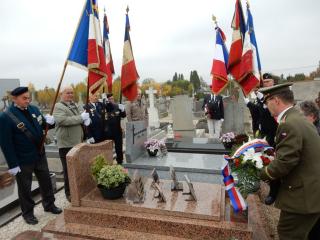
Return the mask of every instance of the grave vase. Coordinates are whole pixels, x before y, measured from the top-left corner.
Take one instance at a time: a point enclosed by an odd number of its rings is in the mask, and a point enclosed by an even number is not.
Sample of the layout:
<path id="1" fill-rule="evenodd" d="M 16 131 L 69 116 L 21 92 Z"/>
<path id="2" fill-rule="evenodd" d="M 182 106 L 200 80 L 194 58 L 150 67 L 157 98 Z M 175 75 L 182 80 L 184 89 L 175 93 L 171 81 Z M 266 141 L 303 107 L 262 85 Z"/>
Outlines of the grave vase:
<path id="1" fill-rule="evenodd" d="M 147 150 L 147 151 L 150 157 L 155 157 L 157 155 L 158 151 L 158 149 L 155 149 L 153 152 L 148 149 Z"/>
<path id="2" fill-rule="evenodd" d="M 233 145 L 233 142 L 223 142 L 223 144 L 226 150 L 227 149 L 231 149 Z"/>
<path id="3" fill-rule="evenodd" d="M 106 199 L 112 200 L 122 198 L 123 195 L 127 185 L 127 183 L 123 183 L 118 186 L 119 187 L 111 188 L 106 188 L 105 186 L 99 185 L 98 186 L 99 189 L 103 197 Z"/>

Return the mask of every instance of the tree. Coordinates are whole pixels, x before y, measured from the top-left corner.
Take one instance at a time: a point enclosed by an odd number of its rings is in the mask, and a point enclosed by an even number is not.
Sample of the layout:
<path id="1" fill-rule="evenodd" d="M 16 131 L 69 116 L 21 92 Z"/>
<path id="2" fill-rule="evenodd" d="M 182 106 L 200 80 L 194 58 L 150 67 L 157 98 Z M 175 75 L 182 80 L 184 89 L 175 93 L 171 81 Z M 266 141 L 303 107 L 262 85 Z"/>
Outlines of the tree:
<path id="1" fill-rule="evenodd" d="M 121 85 L 120 77 L 119 76 L 113 81 L 113 85 L 112 90 L 113 96 L 115 101 L 118 102 L 120 101 Z"/>
<path id="2" fill-rule="evenodd" d="M 177 81 L 178 80 L 178 76 L 176 71 L 173 77 L 172 81 Z"/>
<path id="3" fill-rule="evenodd" d="M 197 92 L 200 88 L 201 84 L 200 79 L 196 70 L 192 71 L 191 70 L 190 77 L 190 82 L 192 83 L 194 90 L 195 91 Z"/>

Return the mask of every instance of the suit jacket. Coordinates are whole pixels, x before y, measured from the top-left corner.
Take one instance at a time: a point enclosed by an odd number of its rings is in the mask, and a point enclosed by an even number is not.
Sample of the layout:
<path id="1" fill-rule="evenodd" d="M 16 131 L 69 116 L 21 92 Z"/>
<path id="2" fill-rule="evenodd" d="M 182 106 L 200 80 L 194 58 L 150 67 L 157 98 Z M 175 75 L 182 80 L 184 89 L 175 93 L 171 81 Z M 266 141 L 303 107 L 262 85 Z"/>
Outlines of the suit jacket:
<path id="1" fill-rule="evenodd" d="M 121 119 L 126 117 L 126 112 L 120 110 L 118 104 L 110 103 L 110 102 L 106 104 L 106 108 L 107 112 L 106 117 L 106 136 L 107 138 L 114 137 L 120 137 L 122 138 Z"/>
<path id="2" fill-rule="evenodd" d="M 280 209 L 289 212 L 303 214 L 320 213 L 320 206 L 319 202 L 320 196 L 320 162 L 318 154 L 320 147 L 320 138 L 313 124 L 308 121 L 295 109 L 291 107 L 283 116 L 276 132 L 276 155 L 275 160 L 261 172 L 261 180 L 280 179 L 281 183 L 279 191 L 276 199 L 275 206 Z"/>
<path id="3" fill-rule="evenodd" d="M 217 95 L 214 97 L 210 94 L 206 96 L 205 97 L 204 102 L 202 107 L 204 108 L 207 107 L 208 113 L 209 115 L 210 113 L 210 118 L 216 120 L 224 119 L 224 109 L 222 97 L 223 96 Z"/>
<path id="4" fill-rule="evenodd" d="M 10 169 L 18 166 L 30 164 L 40 159 L 40 154 L 39 147 L 42 140 L 43 135 L 43 131 L 46 126 L 46 122 L 43 116 L 37 107 L 30 105 L 27 107 L 27 111 L 30 113 L 32 120 L 32 124 L 25 116 L 20 110 L 12 104 L 7 110 L 12 113 L 22 122 L 32 135 L 35 142 L 30 139 L 18 128 L 16 123 L 4 112 L 0 114 L 0 124 L 1 128 L 0 135 L 0 145 L 8 165 Z"/>
<path id="5" fill-rule="evenodd" d="M 98 102 L 96 103 L 89 103 L 84 106 L 84 108 L 89 114 L 92 122 L 91 123 L 88 127 L 86 127 L 87 131 L 87 135 L 88 139 L 93 137 L 96 143 L 106 140 L 104 132 L 106 120 L 105 119 L 105 106 L 102 102 Z"/>

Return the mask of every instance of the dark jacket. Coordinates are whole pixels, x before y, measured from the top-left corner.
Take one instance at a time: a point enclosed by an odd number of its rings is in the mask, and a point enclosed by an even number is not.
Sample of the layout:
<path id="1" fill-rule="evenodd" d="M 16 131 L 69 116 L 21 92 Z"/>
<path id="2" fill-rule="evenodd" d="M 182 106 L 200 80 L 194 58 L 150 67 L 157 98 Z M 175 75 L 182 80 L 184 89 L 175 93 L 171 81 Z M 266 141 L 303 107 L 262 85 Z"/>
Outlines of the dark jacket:
<path id="1" fill-rule="evenodd" d="M 7 109 L 16 116 L 24 125 L 28 129 L 32 135 L 35 143 L 30 139 L 18 128 L 16 123 L 4 112 L 0 114 L 0 125 L 1 129 L 0 134 L 0 145 L 8 165 L 10 169 L 15 167 L 32 163 L 40 158 L 40 153 L 39 149 L 42 139 L 43 135 L 43 131 L 46 126 L 46 122 L 43 116 L 37 107 L 29 105 L 27 109 L 32 119 L 32 123 L 26 118 L 22 111 L 13 105 L 12 105 Z"/>
<path id="2" fill-rule="evenodd" d="M 218 95 L 217 94 L 214 98 L 213 95 L 209 94 L 210 95 L 205 96 L 204 101 L 202 108 L 207 108 L 207 113 L 209 118 L 212 119 L 217 120 L 224 119 L 224 108 L 223 103 L 222 96 Z"/>
<path id="3" fill-rule="evenodd" d="M 87 130 L 86 135 L 87 133 L 87 138 L 94 138 L 96 144 L 97 143 L 106 140 L 104 132 L 105 126 L 105 111 L 106 111 L 103 103 L 99 102 L 95 103 L 89 103 L 84 106 L 84 108 L 89 114 L 92 122 L 91 123 L 88 127 L 86 127 Z"/>
<path id="4" fill-rule="evenodd" d="M 126 116 L 126 112 L 124 111 L 122 112 L 119 108 L 118 104 L 110 103 L 110 102 L 106 104 L 106 134 L 107 138 L 113 137 L 121 134 L 122 137 L 121 121 L 121 118 L 125 118 Z"/>
<path id="5" fill-rule="evenodd" d="M 250 111 L 254 113 L 256 118 L 255 121 L 257 121 L 259 126 L 259 130 L 261 135 L 261 137 L 266 137 L 267 142 L 272 146 L 274 147 L 275 145 L 275 140 L 274 140 L 276 133 L 278 125 L 275 119 L 271 115 L 267 107 L 264 106 L 263 102 L 258 99 L 253 103 L 254 102 L 249 102 L 247 105 Z"/>
<path id="6" fill-rule="evenodd" d="M 276 153 L 275 160 L 270 163 L 267 167 L 262 170 L 261 177 L 262 180 L 280 179 L 281 183 L 275 204 L 276 208 L 289 212 L 301 214 L 305 214 L 320 213 L 320 206 L 319 202 L 320 196 L 320 181 L 319 177 L 320 169 L 320 163 L 318 155 L 320 147 L 320 137 L 311 122 L 310 122 L 295 109 L 291 108 L 285 113 L 280 122 L 276 135 Z"/>

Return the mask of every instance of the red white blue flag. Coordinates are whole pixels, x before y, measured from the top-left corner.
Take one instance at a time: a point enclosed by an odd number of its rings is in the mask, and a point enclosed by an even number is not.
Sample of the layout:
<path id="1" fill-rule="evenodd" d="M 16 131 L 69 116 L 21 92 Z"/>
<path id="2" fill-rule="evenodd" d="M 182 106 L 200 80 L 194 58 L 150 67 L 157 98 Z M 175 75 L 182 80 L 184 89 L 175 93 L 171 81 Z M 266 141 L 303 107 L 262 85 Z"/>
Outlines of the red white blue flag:
<path id="1" fill-rule="evenodd" d="M 86 1 L 79 23 L 68 57 L 68 62 L 79 67 L 83 68 L 88 70 L 88 88 L 91 93 L 95 93 L 104 83 L 107 77 L 107 70 L 102 42 L 101 30 L 99 21 L 97 0 L 86 0 Z"/>
<path id="2" fill-rule="evenodd" d="M 138 91 L 137 81 L 139 78 L 138 72 L 137 72 L 133 54 L 130 36 L 129 32 L 130 30 L 130 26 L 128 12 L 126 15 L 125 35 L 124 39 L 123 58 L 121 74 L 121 87 L 122 93 L 128 100 L 132 101 L 136 99 Z"/>
<path id="3" fill-rule="evenodd" d="M 113 61 L 112 57 L 110 44 L 109 37 L 109 27 L 107 17 L 105 13 L 104 14 L 103 36 L 104 52 L 106 61 L 107 71 L 107 80 L 108 92 L 111 93 L 112 91 L 112 86 L 113 74 L 115 73 L 114 68 Z"/>
<path id="4" fill-rule="evenodd" d="M 235 9 L 231 27 L 233 28 L 232 43 L 230 49 L 228 65 L 228 70 L 236 80 L 237 82 L 239 78 L 239 77 L 241 58 L 242 58 L 243 44 L 244 37 L 246 30 L 246 26 L 242 8 L 241 2 L 240 0 L 236 0 Z"/>
<path id="5" fill-rule="evenodd" d="M 213 93 L 218 94 L 227 86 L 228 82 L 227 74 L 228 53 L 225 43 L 226 38 L 222 30 L 218 27 L 216 27 L 216 41 L 214 57 L 211 71 L 212 79 L 212 89 L 211 89 Z"/>
<path id="6" fill-rule="evenodd" d="M 256 40 L 254 32 L 252 15 L 249 9 L 249 5 L 247 5 L 248 20 L 244 40 L 243 52 L 241 61 L 239 77 L 238 81 L 242 89 L 244 94 L 247 95 L 260 83 L 260 73 L 261 67 Z"/>

